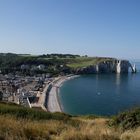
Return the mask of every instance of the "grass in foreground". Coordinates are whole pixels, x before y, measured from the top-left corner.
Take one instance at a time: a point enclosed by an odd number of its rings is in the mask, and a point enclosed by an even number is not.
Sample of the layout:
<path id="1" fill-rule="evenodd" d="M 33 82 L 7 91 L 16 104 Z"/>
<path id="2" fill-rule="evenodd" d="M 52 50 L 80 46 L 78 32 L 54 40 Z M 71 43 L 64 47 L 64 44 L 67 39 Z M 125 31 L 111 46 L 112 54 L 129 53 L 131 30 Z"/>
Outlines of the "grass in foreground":
<path id="1" fill-rule="evenodd" d="M 106 140 L 103 138 L 106 138 L 108 140 L 119 140 L 118 134 L 114 131 L 111 131 L 106 124 L 106 120 L 102 119 L 88 120 L 78 120 L 78 124 L 74 126 L 71 122 L 67 123 L 64 122 L 66 121 L 50 120 L 43 120 L 38 121 L 34 120 L 18 119 L 17 118 L 6 115 L 7 116 L 0 116 L 0 139 L 7 140 L 29 140 L 27 139 L 34 140 Z"/>
<path id="2" fill-rule="evenodd" d="M 51 114 L 53 113 L 47 113 L 42 111 L 38 111 L 30 109 L 24 108 L 27 112 L 21 112 L 23 111 L 23 107 L 15 106 L 17 105 L 7 104 L 0 104 L 0 140 L 140 140 L 140 129 L 138 126 L 134 129 L 130 129 L 126 131 L 123 130 L 118 127 L 111 127 L 107 124 L 113 119 L 90 117 L 92 118 L 86 117 L 74 117 L 67 115 L 59 113 Z M 15 108 L 17 110 L 16 111 L 12 113 L 12 112 Z"/>
<path id="3" fill-rule="evenodd" d="M 27 119 L 42 120 L 51 120 L 49 119 L 56 120 L 66 120 L 66 121 L 70 120 L 71 116 L 69 115 L 67 115 L 63 113 L 53 113 L 45 112 L 41 110 L 30 109 L 20 106 L 14 104 L 0 103 L 0 115 L 9 115 L 13 116 L 17 118 Z"/>

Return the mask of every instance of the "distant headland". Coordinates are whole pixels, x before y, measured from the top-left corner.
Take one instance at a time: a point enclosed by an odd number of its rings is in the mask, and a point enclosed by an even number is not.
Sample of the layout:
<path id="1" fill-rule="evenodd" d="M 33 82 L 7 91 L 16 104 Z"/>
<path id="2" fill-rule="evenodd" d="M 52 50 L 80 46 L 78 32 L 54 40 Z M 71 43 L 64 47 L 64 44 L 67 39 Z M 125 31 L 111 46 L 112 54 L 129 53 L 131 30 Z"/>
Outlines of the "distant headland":
<path id="1" fill-rule="evenodd" d="M 38 55 L 22 54 L 4 53 L 0 53 L 0 73 L 5 74 L 12 73 L 16 74 L 16 73 L 30 76 L 38 74 L 48 74 L 54 76 L 58 75 L 77 74 L 90 74 L 109 73 L 128 73 L 129 69 L 129 67 L 134 74 L 136 71 L 136 65 L 132 66 L 128 60 L 120 60 L 115 58 L 105 57 L 88 57 L 87 55 L 83 56 L 70 54 L 48 54 Z"/>

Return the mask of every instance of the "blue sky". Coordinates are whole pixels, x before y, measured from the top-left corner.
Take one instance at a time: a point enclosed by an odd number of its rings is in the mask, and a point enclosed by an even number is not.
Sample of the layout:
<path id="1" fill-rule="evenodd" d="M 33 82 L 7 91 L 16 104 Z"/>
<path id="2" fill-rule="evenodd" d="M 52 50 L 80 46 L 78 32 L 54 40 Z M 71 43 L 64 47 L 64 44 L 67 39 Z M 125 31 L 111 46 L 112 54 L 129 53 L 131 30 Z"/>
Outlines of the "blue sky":
<path id="1" fill-rule="evenodd" d="M 90 56 L 106 56 L 122 58 L 133 58 L 140 59 L 140 0 L 0 0 L 0 52 L 30 53 L 35 54 L 58 53 L 67 53 L 78 54 L 82 55 L 87 54 Z"/>

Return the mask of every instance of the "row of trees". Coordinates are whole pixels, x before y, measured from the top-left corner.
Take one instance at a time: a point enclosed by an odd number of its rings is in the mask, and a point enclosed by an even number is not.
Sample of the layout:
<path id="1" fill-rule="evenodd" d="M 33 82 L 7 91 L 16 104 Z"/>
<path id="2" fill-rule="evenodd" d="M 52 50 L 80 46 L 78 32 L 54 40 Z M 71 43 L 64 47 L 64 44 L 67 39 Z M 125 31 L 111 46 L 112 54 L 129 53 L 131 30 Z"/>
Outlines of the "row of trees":
<path id="1" fill-rule="evenodd" d="M 68 54 L 46 54 L 48 55 L 42 54 L 44 55 L 40 55 L 39 57 L 46 58 L 73 58 L 80 57 L 80 55 L 76 55 Z"/>

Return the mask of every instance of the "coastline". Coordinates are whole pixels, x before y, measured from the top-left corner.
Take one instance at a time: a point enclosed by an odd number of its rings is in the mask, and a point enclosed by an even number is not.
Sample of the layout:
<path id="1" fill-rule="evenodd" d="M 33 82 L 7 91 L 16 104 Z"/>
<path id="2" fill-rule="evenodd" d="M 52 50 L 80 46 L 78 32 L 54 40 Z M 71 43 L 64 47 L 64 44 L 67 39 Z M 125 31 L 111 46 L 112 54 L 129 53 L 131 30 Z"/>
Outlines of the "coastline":
<path id="1" fill-rule="evenodd" d="M 59 77 L 55 80 L 52 82 L 52 88 L 49 93 L 48 98 L 47 108 L 49 112 L 63 112 L 63 110 L 59 97 L 59 91 L 60 93 L 59 89 L 63 84 L 65 82 L 71 79 L 73 79 L 77 77 L 79 77 L 79 75 L 69 75 L 67 76 L 63 76 Z"/>

